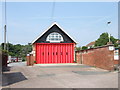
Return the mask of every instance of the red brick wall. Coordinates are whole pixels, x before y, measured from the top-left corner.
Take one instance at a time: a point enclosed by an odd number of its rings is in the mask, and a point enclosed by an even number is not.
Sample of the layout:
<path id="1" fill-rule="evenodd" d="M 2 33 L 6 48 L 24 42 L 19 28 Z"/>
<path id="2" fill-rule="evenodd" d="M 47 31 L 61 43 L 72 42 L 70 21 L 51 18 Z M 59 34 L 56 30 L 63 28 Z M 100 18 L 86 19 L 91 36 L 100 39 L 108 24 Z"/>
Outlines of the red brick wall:
<path id="1" fill-rule="evenodd" d="M 81 64 L 81 62 L 80 59 L 81 61 L 80 56 L 81 54 L 80 53 L 76 53 L 76 62 L 80 64 Z"/>
<path id="2" fill-rule="evenodd" d="M 120 64 L 120 60 L 114 60 L 114 64 Z"/>
<path id="3" fill-rule="evenodd" d="M 26 56 L 27 62 L 27 66 L 33 66 L 34 64 L 35 58 L 36 57 L 32 55 L 34 54 L 30 54 L 30 56 Z"/>
<path id="4" fill-rule="evenodd" d="M 104 69 L 109 70 L 114 70 L 114 51 L 113 50 L 111 51 L 109 50 L 109 46 L 103 46 L 105 47 L 94 48 L 96 49 L 91 49 L 80 51 L 76 51 L 76 59 L 79 64 L 81 60 L 82 62 L 82 64 L 87 64 L 85 65 L 93 66 Z M 82 55 L 79 54 L 82 53 Z"/>

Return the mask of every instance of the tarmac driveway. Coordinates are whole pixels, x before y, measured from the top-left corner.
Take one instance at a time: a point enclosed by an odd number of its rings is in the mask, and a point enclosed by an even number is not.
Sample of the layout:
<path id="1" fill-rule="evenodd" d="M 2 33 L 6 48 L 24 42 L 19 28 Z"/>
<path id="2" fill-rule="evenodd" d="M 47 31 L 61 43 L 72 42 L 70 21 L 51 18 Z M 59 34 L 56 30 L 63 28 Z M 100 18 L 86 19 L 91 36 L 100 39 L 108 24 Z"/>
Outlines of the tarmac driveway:
<path id="1" fill-rule="evenodd" d="M 92 67 L 91 67 L 84 65 L 72 65 L 54 66 L 27 66 L 23 65 L 16 66 L 15 64 L 10 66 L 10 71 L 7 71 L 3 73 L 3 87 L 14 88 L 118 88 L 118 73 L 116 72 L 111 72 L 104 70 Z"/>

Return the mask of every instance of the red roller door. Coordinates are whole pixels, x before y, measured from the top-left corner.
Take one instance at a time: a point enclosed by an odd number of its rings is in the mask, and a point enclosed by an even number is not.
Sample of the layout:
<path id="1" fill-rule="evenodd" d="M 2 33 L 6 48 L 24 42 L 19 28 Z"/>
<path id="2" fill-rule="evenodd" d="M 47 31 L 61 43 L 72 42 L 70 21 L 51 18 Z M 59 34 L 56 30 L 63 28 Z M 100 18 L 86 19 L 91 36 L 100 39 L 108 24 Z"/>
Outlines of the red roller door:
<path id="1" fill-rule="evenodd" d="M 36 43 L 36 58 L 37 64 L 41 64 L 54 63 L 73 63 L 74 59 L 74 43 Z"/>

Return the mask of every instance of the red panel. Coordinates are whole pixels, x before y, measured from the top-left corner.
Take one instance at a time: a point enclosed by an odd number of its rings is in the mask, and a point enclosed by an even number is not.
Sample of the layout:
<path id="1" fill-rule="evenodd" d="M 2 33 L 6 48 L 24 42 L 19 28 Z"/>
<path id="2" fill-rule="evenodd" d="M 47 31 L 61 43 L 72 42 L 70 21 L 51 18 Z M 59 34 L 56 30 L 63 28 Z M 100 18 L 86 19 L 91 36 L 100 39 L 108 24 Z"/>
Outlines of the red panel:
<path id="1" fill-rule="evenodd" d="M 49 55 L 50 51 L 51 45 L 49 45 L 48 50 L 48 62 L 49 64 L 51 59 L 50 58 L 50 53 Z"/>
<path id="2" fill-rule="evenodd" d="M 42 60 L 41 58 L 43 64 L 45 62 L 44 59 L 44 53 L 45 55 L 44 48 L 45 48 L 44 45 L 39 45 L 42 46 L 41 50 L 41 54 Z"/>
<path id="3" fill-rule="evenodd" d="M 57 63 L 61 63 L 59 61 L 59 55 L 60 57 L 59 53 L 59 48 L 60 50 L 59 45 L 58 43 L 57 48 Z"/>
<path id="4" fill-rule="evenodd" d="M 65 45 L 61 46 L 63 47 L 63 63 L 65 63 Z"/>
<path id="5" fill-rule="evenodd" d="M 65 63 L 67 63 L 67 56 L 66 54 L 67 48 L 65 43 Z"/>
<path id="6" fill-rule="evenodd" d="M 62 46 L 60 44 L 60 63 L 62 63 Z"/>
<path id="7" fill-rule="evenodd" d="M 69 63 L 72 63 L 73 56 L 72 53 L 73 55 L 72 50 L 72 44 L 70 50 L 71 48 L 71 61 L 70 59 L 71 62 Z"/>
<path id="8" fill-rule="evenodd" d="M 43 45 L 39 46 L 40 52 L 40 58 L 39 56 L 40 60 L 40 61 L 38 62 L 43 63 L 42 56 L 42 46 Z"/>
<path id="9" fill-rule="evenodd" d="M 51 53 L 50 51 L 51 55 L 51 63 L 53 63 L 53 45 L 51 45 Z"/>
<path id="10" fill-rule="evenodd" d="M 36 46 L 36 59 L 37 63 L 41 64 L 46 63 L 73 63 L 74 57 L 74 43 L 37 43 Z"/>
<path id="11" fill-rule="evenodd" d="M 44 54 L 43 51 L 44 53 L 44 49 L 43 45 L 39 45 L 41 46 L 41 60 L 43 64 L 44 62 Z"/>
<path id="12" fill-rule="evenodd" d="M 68 45 L 68 62 L 69 64 L 71 60 L 70 57 L 71 53 L 70 55 L 70 45 Z"/>
<path id="13" fill-rule="evenodd" d="M 46 46 L 45 49 L 46 47 L 45 54 L 44 58 L 45 56 L 45 63 L 48 63 L 48 52 L 47 54 L 48 50 L 48 45 L 44 45 Z"/>
<path id="14" fill-rule="evenodd" d="M 39 47 L 41 46 L 38 46 L 38 57 L 40 57 L 40 52 L 39 54 L 40 50 Z M 40 58 L 38 58 L 38 63 L 40 63 Z"/>
<path id="15" fill-rule="evenodd" d="M 58 63 L 60 63 L 60 45 L 58 45 Z"/>
<path id="16" fill-rule="evenodd" d="M 38 62 L 37 63 L 38 57 L 37 59 L 38 55 L 37 57 L 38 53 L 37 49 L 38 51 L 37 47 L 38 47 L 36 43 L 35 45 L 35 52 L 36 54 L 35 59 L 37 64 Z"/>
<path id="17" fill-rule="evenodd" d="M 55 45 L 54 44 L 55 50 L 54 54 L 55 58 L 55 63 L 57 63 L 57 54 L 56 56 L 57 50 L 57 46 Z"/>
<path id="18" fill-rule="evenodd" d="M 74 57 L 74 45 L 71 46 L 72 50 L 72 56 L 71 54 L 72 58 L 71 63 L 73 63 Z"/>

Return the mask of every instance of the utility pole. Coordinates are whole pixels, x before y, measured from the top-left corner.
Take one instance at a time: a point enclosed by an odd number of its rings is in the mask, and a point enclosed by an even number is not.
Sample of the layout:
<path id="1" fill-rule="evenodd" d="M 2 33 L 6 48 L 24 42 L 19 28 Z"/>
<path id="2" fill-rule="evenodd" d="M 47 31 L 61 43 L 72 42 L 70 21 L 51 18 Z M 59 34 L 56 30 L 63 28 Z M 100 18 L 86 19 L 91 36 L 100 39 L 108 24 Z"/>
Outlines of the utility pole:
<path id="1" fill-rule="evenodd" d="M 110 35 L 109 33 L 109 43 L 110 41 L 111 33 Z"/>
<path id="2" fill-rule="evenodd" d="M 4 50 L 6 50 L 6 24 L 4 27 Z"/>
<path id="3" fill-rule="evenodd" d="M 4 50 L 6 50 L 6 0 L 5 1 L 5 14 L 4 12 L 5 16 L 5 20 L 4 31 Z"/>

